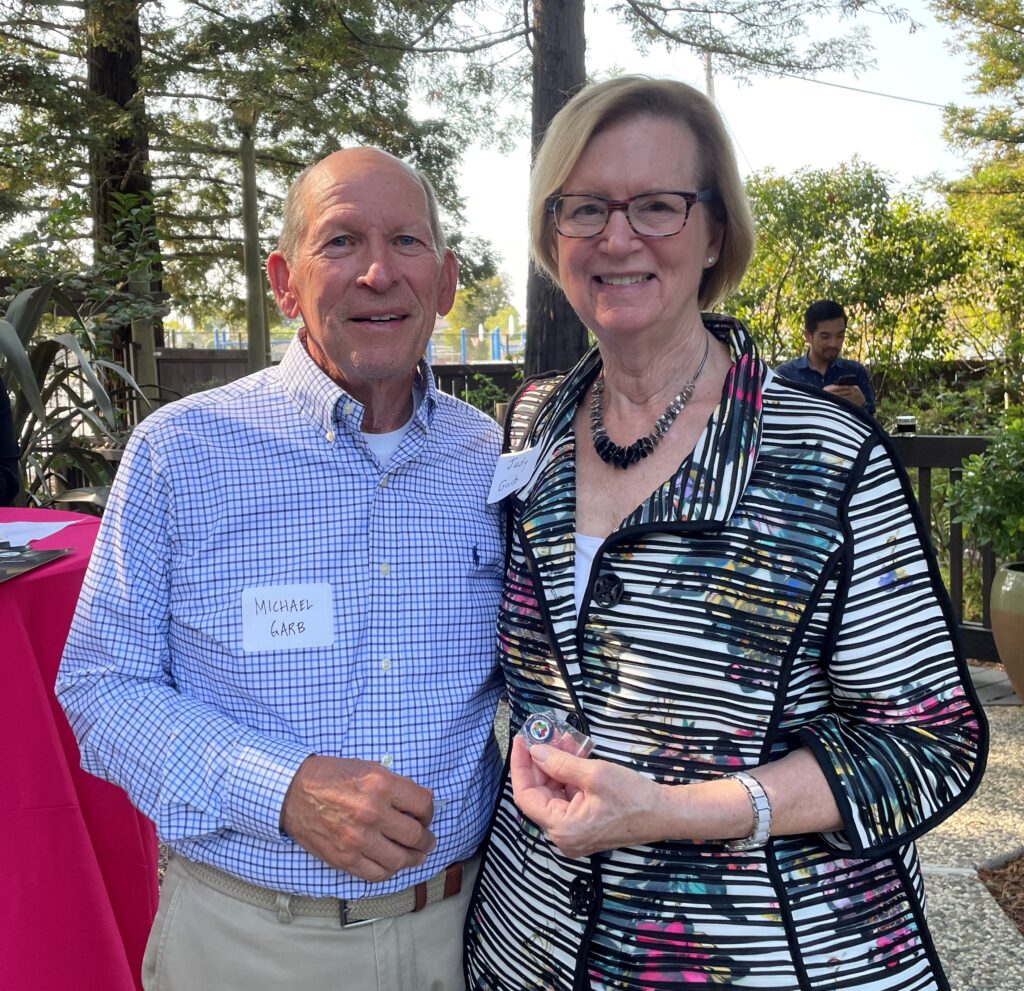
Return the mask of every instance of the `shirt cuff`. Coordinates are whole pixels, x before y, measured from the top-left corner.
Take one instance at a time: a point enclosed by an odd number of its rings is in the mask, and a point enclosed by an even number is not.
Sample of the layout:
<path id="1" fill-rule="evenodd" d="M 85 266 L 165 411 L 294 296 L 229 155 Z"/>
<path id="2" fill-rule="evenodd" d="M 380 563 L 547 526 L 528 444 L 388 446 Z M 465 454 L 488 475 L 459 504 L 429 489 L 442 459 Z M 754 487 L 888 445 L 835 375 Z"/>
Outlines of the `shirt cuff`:
<path id="1" fill-rule="evenodd" d="M 301 764 L 313 753 L 306 747 L 284 741 L 259 737 L 240 741 L 231 763 L 224 811 L 231 828 L 240 832 L 268 839 L 287 842 L 287 838 L 280 829 L 280 817 L 286 793 Z"/>

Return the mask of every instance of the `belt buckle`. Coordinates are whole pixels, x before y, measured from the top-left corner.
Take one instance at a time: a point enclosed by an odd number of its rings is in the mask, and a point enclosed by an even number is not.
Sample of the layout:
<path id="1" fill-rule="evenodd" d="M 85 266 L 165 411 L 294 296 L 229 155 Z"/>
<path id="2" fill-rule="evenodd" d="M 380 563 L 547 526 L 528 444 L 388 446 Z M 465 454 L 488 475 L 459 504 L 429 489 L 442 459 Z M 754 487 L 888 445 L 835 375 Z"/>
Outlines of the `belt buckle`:
<path id="1" fill-rule="evenodd" d="M 348 919 L 349 907 L 349 901 L 344 899 L 338 899 L 340 927 L 344 929 L 352 929 L 362 927 L 371 924 L 378 920 L 374 919 L 356 920 L 351 921 Z"/>

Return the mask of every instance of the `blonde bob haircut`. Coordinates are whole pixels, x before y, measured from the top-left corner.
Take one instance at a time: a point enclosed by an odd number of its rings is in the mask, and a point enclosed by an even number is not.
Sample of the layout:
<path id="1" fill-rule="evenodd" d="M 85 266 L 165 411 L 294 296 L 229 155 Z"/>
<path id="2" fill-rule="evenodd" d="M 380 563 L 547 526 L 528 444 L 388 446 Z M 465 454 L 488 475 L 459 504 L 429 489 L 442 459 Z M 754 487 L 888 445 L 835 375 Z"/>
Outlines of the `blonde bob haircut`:
<path id="1" fill-rule="evenodd" d="M 694 87 L 675 81 L 631 74 L 584 87 L 551 121 L 536 158 L 531 177 L 529 215 L 532 256 L 536 265 L 558 285 L 557 233 L 546 204 L 549 197 L 562 193 L 563 185 L 594 135 L 633 117 L 653 117 L 667 119 L 689 128 L 696 138 L 700 156 L 695 179 L 696 189 L 713 188 L 717 197 L 706 206 L 724 231 L 722 251 L 717 263 L 704 271 L 699 290 L 699 306 L 704 310 L 712 309 L 739 285 L 754 250 L 754 225 L 731 143 L 722 120 L 713 103 Z"/>

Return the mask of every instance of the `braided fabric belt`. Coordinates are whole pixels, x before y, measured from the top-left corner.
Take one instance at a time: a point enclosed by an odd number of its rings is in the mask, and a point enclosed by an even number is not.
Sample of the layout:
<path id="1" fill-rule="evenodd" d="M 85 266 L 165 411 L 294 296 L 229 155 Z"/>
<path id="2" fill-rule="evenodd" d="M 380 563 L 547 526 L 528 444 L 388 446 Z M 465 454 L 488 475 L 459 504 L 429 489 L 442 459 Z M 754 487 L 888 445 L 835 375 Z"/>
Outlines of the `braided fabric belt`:
<path id="1" fill-rule="evenodd" d="M 455 862 L 425 881 L 398 892 L 354 900 L 289 894 L 254 884 L 213 866 L 178 856 L 179 860 L 189 874 L 202 883 L 228 896 L 257 907 L 278 912 L 284 905 L 291 915 L 339 919 L 341 926 L 387 918 L 393 918 L 419 911 L 428 905 L 459 893 L 462 885 L 463 862 Z"/>

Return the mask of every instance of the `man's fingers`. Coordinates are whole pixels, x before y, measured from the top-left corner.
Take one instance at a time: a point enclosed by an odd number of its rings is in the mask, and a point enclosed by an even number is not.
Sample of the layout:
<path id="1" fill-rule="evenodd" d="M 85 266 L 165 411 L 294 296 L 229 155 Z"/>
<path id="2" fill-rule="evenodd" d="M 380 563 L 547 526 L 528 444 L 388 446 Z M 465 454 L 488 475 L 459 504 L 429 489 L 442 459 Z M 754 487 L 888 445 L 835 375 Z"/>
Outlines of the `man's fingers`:
<path id="1" fill-rule="evenodd" d="M 426 854 L 433 850 L 436 840 L 432 833 L 423 825 L 421 821 L 406 813 L 392 810 L 391 814 L 383 816 L 380 821 L 380 832 L 383 837 L 397 846 L 407 850 Z"/>
<path id="2" fill-rule="evenodd" d="M 374 763 L 353 759 L 312 756 L 299 768 L 286 796 L 281 818 L 282 828 L 300 845 L 326 863 L 367 880 L 382 880 L 405 868 L 421 865 L 437 842 L 428 827 L 433 815 L 433 799 L 431 791 Z"/>

